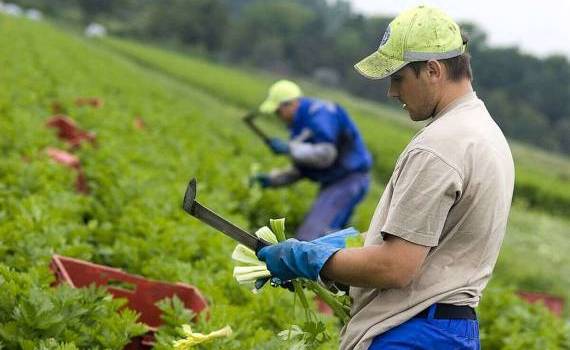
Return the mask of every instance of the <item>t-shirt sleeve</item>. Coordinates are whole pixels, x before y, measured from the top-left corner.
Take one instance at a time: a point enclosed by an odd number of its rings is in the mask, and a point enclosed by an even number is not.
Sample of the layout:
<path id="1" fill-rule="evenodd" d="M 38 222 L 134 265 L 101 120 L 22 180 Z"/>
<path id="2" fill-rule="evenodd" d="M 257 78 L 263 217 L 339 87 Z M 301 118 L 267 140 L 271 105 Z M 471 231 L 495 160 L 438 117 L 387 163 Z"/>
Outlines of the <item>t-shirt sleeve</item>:
<path id="1" fill-rule="evenodd" d="M 463 181 L 457 170 L 431 151 L 415 149 L 409 152 L 401 161 L 389 185 L 393 187 L 386 221 L 381 231 L 401 238 L 416 244 L 433 247 L 438 245 L 447 216 L 452 206 L 461 195 Z"/>

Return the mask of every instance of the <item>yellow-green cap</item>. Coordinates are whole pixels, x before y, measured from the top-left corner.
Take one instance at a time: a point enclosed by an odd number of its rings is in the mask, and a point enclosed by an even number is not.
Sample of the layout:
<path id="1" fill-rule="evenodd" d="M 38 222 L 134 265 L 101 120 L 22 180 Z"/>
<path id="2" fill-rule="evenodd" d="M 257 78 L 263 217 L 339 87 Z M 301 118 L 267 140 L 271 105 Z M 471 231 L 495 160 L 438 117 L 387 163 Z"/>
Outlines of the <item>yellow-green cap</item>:
<path id="1" fill-rule="evenodd" d="M 465 48 L 459 27 L 455 21 L 442 11 L 434 7 L 418 6 L 400 14 L 389 24 L 383 36 L 378 50 L 356 64 L 355 67 L 359 73 L 370 79 L 382 79 L 391 75 L 410 62 L 444 59 L 455 57 L 463 54 Z"/>
<path id="2" fill-rule="evenodd" d="M 280 80 L 273 84 L 269 89 L 268 95 L 259 108 L 260 113 L 266 113 L 268 114 L 276 112 L 280 104 L 298 98 L 302 96 L 302 92 L 299 86 L 293 82 L 288 80 Z"/>

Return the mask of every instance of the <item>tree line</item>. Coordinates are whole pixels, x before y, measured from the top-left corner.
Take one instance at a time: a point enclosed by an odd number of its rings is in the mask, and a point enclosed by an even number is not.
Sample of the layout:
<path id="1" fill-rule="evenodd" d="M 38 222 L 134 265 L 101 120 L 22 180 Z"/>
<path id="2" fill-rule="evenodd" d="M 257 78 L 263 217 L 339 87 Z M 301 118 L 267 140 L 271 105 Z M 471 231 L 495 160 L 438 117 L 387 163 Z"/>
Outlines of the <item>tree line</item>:
<path id="1" fill-rule="evenodd" d="M 354 12 L 348 1 L 303 0 L 13 0 L 12 2 L 28 8 L 32 7 L 42 10 L 48 16 L 74 24 L 101 23 L 113 34 L 169 45 L 182 46 L 223 63 L 235 63 L 249 65 L 283 74 L 303 75 L 326 85 L 342 88 L 358 96 L 386 103 L 386 82 L 368 81 L 353 70 L 354 63 L 377 48 L 382 34 L 392 18 L 379 16 L 367 16 Z M 468 49 L 471 54 L 475 88 L 500 126 L 508 136 L 554 151 L 570 154 L 570 65 L 567 57 L 558 54 L 542 58 L 521 52 L 517 47 L 491 47 L 484 32 L 474 24 L 461 23 L 470 38 Z"/>

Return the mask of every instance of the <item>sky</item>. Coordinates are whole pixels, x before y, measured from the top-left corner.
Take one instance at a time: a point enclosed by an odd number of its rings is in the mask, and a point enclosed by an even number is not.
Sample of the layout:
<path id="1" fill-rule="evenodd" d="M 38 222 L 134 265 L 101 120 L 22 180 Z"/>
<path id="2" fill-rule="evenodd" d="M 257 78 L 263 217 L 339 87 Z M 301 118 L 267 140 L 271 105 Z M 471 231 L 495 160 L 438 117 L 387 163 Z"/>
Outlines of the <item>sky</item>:
<path id="1" fill-rule="evenodd" d="M 394 16 L 404 10 L 417 5 L 424 4 L 439 7 L 459 22 L 472 22 L 478 25 L 487 35 L 488 43 L 492 46 L 517 46 L 524 52 L 543 57 L 552 54 L 563 54 L 570 59 L 570 0 L 542 0 L 538 1 L 524 0 L 519 1 L 509 0 L 427 0 L 423 1 L 415 0 L 350 0 L 354 11 L 369 15 L 383 15 Z"/>

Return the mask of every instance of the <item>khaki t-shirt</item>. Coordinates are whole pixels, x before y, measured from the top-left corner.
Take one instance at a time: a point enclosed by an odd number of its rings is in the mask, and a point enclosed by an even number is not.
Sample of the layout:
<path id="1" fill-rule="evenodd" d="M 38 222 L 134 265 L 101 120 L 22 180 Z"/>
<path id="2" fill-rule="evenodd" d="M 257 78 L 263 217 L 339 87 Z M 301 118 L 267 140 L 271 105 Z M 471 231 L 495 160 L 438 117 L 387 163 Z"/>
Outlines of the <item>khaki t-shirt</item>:
<path id="1" fill-rule="evenodd" d="M 456 100 L 435 116 L 432 121 L 415 136 L 398 159 L 393 173 L 376 209 L 367 234 L 365 245 L 381 244 L 383 231 L 417 244 L 432 247 L 421 269 L 410 285 L 402 289 L 351 288 L 350 293 L 354 301 L 351 312 L 351 319 L 342 332 L 341 349 L 367 349 L 374 337 L 406 321 L 434 303 L 477 306 L 483 290 L 491 276 L 505 232 L 514 184 L 514 166 L 510 150 L 505 137 L 475 93 L 469 93 Z"/>

